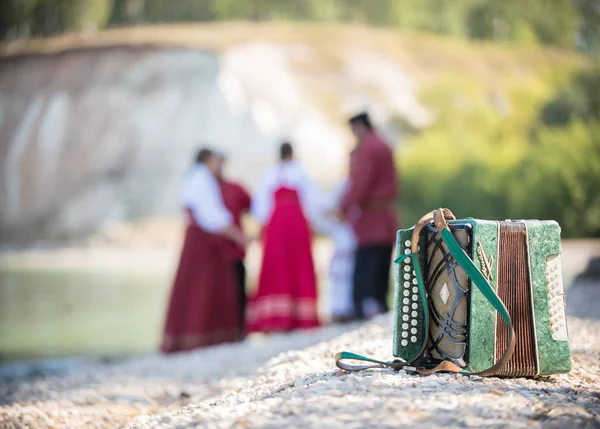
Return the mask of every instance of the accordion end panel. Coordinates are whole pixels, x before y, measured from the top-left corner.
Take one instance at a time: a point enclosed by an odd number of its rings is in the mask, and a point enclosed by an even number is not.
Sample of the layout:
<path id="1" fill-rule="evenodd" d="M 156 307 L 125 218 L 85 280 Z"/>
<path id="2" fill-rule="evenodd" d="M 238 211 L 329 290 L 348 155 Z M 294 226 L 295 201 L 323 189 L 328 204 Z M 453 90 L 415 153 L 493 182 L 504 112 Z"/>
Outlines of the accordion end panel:
<path id="1" fill-rule="evenodd" d="M 560 232 L 560 226 L 555 221 L 525 221 L 527 228 L 529 244 L 531 276 L 539 363 L 539 375 L 545 375 L 570 372 L 571 367 L 571 358 L 566 313 L 566 299 L 562 278 Z M 533 247 L 532 243 L 537 243 Z"/>

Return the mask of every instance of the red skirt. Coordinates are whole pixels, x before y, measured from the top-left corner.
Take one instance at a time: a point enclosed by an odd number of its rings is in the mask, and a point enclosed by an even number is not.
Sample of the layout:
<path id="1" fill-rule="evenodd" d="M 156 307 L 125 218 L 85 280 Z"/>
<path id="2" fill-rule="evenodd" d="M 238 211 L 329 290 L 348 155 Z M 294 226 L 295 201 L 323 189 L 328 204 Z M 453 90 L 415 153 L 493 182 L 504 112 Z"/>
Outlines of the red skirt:
<path id="1" fill-rule="evenodd" d="M 252 332 L 265 332 L 288 331 L 298 328 L 310 328 L 318 326 L 316 277 L 312 255 L 311 242 L 311 235 L 307 220 L 304 216 L 295 189 L 280 188 L 275 194 L 275 205 L 270 219 L 263 232 L 264 250 L 257 294 L 248 304 L 247 319 L 247 331 Z"/>
<path id="2" fill-rule="evenodd" d="M 161 352 L 168 353 L 191 350 L 195 348 L 240 340 L 239 317 L 239 299 L 234 279 L 233 266 L 229 245 L 224 237 L 207 233 L 192 222 L 186 230 L 184 243 L 177 272 L 171 294 L 161 347 Z"/>

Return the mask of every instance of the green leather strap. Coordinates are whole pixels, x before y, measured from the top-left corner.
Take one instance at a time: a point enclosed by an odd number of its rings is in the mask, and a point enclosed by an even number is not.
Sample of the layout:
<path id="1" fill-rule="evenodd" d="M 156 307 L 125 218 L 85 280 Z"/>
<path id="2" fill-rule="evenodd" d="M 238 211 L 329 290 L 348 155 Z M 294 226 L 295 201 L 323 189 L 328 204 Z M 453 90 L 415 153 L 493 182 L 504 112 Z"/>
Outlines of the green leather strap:
<path id="1" fill-rule="evenodd" d="M 509 337 L 508 346 L 499 360 L 490 368 L 483 371 L 475 372 L 459 368 L 454 365 L 452 370 L 447 361 L 440 365 L 441 370 L 450 370 L 470 375 L 492 375 L 497 368 L 510 358 L 514 349 L 514 332 L 508 311 L 494 290 L 456 240 L 448 227 L 441 228 L 441 236 L 453 256 L 469 277 L 506 323 L 509 329 Z M 410 364 L 420 357 L 426 346 L 426 333 L 420 352 L 406 362 L 398 360 L 391 362 L 380 361 L 348 352 L 341 352 L 336 355 L 336 364 L 339 368 L 351 371 L 372 368 L 392 367 L 398 369 Z M 425 327 L 424 332 L 428 333 L 429 329 L 428 307 L 423 279 L 417 253 L 410 253 L 397 258 L 394 262 L 399 263 L 410 256 L 417 280 L 419 291 L 423 305 L 423 311 Z M 375 365 L 350 365 L 341 361 L 345 359 L 363 361 L 375 363 Z M 436 372 L 433 370 L 426 373 Z"/>
<path id="2" fill-rule="evenodd" d="M 401 368 L 408 363 L 399 359 L 394 361 L 381 361 L 353 353 L 344 351 L 336 354 L 335 358 L 337 366 L 341 369 L 348 371 L 355 371 L 367 369 L 391 367 L 394 368 Z M 373 365 L 352 365 L 342 361 L 346 359 L 374 363 Z"/>

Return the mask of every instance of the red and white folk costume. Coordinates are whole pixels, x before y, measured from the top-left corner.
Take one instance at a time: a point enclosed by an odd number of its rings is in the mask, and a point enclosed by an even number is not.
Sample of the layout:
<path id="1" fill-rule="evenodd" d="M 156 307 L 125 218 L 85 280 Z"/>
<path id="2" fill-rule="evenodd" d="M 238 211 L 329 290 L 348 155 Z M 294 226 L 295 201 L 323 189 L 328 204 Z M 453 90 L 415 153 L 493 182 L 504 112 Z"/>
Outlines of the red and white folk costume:
<path id="1" fill-rule="evenodd" d="M 266 332 L 287 331 L 297 328 L 311 328 L 319 325 L 317 310 L 317 283 L 312 253 L 310 220 L 318 210 L 316 206 L 318 201 L 317 190 L 300 164 L 293 160 L 282 162 L 268 170 L 252 203 L 251 212 L 262 225 L 262 236 L 264 247 L 262 264 L 257 293 L 249 303 L 247 314 L 247 327 L 249 332 Z"/>
<path id="2" fill-rule="evenodd" d="M 161 351 L 165 353 L 190 350 L 199 347 L 238 340 L 240 336 L 239 323 L 239 299 L 232 267 L 233 257 L 230 244 L 224 236 L 218 233 L 234 223 L 229 211 L 225 208 L 217 180 L 209 169 L 203 164 L 198 164 L 189 173 L 184 186 L 183 199 L 188 221 L 180 260 L 172 290 L 164 330 Z"/>

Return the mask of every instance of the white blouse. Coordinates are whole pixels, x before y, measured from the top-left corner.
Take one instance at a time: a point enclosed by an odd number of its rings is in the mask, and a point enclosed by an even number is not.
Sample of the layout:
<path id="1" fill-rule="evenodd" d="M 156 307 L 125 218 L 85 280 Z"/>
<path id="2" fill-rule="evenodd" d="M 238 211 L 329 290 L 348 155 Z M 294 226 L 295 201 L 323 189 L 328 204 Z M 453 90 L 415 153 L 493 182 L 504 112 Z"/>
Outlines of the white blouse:
<path id="1" fill-rule="evenodd" d="M 233 217 L 224 204 L 218 181 L 210 170 L 204 165 L 198 164 L 188 173 L 183 189 L 183 204 L 190 209 L 196 222 L 201 228 L 210 233 L 217 233 L 233 223 Z"/>
<path id="2" fill-rule="evenodd" d="M 308 220 L 313 221 L 319 215 L 320 209 L 320 201 L 319 192 L 316 186 L 307 174 L 301 165 L 297 161 L 293 161 L 282 162 L 270 168 L 264 175 L 258 190 L 255 194 L 251 204 L 251 213 L 258 221 L 262 225 L 267 222 L 271 214 L 273 208 L 274 194 L 279 187 L 283 186 L 294 189 L 298 192 L 303 211 Z"/>

